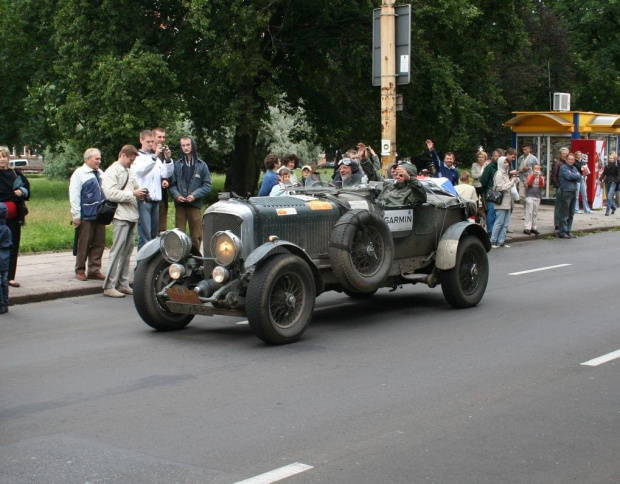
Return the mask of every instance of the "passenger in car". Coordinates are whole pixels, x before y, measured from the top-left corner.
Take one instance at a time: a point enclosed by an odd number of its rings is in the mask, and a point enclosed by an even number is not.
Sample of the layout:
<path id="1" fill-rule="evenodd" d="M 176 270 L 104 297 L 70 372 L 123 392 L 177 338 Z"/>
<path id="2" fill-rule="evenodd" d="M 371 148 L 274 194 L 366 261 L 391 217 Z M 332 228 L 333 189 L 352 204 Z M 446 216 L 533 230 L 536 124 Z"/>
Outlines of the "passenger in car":
<path id="1" fill-rule="evenodd" d="M 415 165 L 409 163 L 405 163 L 397 166 L 394 172 L 395 183 L 386 182 L 376 201 L 378 205 L 386 207 L 394 206 L 417 205 L 424 203 L 427 199 L 426 190 L 420 181 L 416 178 L 417 172 Z"/>
<path id="2" fill-rule="evenodd" d="M 289 190 L 292 186 L 291 179 L 290 181 L 291 171 L 286 167 L 282 167 L 277 170 L 278 176 L 278 183 L 274 186 L 272 188 L 268 196 L 279 196 L 284 194 L 286 190 Z"/>

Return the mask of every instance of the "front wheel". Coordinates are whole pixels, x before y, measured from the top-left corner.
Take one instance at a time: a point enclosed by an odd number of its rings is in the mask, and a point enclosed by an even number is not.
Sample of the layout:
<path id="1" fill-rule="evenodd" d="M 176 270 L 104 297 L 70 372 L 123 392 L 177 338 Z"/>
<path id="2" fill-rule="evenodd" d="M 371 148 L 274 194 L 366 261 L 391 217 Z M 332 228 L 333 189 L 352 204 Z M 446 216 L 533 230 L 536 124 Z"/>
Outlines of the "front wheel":
<path id="1" fill-rule="evenodd" d="M 455 267 L 449 270 L 441 272 L 440 279 L 443 294 L 447 301 L 456 308 L 466 308 L 475 306 L 480 302 L 485 292 L 489 274 L 489 265 L 486 251 L 482 242 L 476 237 L 469 235 L 460 240 L 458 248 Z"/>
<path id="2" fill-rule="evenodd" d="M 146 324 L 157 330 L 166 331 L 171 331 L 183 329 L 191 322 L 194 316 L 170 312 L 165 305 L 164 301 L 159 299 L 156 294 L 171 282 L 168 272 L 169 265 L 160 253 L 147 260 L 140 261 L 134 273 L 134 304 L 140 316 Z"/>
<path id="3" fill-rule="evenodd" d="M 295 342 L 300 339 L 310 322 L 315 304 L 315 284 L 312 272 L 307 263 L 299 257 L 294 255 L 278 254 L 269 259 L 257 268 L 248 285 L 246 304 L 249 325 L 258 338 L 268 343 L 279 345 Z"/>

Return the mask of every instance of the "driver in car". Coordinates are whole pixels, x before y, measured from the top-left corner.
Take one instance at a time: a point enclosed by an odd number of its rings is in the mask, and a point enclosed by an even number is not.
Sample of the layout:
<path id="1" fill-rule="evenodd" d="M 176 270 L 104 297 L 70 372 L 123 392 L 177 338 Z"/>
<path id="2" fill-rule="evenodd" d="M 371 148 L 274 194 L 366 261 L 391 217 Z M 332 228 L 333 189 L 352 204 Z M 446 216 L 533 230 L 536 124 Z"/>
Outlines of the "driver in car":
<path id="1" fill-rule="evenodd" d="M 341 181 L 342 187 L 355 187 L 360 185 L 363 175 L 356 161 L 350 158 L 343 158 L 338 163 L 338 173 L 333 182 L 338 186 L 338 182 Z"/>
<path id="2" fill-rule="evenodd" d="M 407 163 L 397 165 L 394 171 L 394 176 L 395 184 L 387 181 L 376 200 L 377 204 L 381 206 L 394 206 L 417 205 L 424 203 L 427 199 L 426 190 L 420 181 L 416 178 L 417 172 L 415 165 Z"/>

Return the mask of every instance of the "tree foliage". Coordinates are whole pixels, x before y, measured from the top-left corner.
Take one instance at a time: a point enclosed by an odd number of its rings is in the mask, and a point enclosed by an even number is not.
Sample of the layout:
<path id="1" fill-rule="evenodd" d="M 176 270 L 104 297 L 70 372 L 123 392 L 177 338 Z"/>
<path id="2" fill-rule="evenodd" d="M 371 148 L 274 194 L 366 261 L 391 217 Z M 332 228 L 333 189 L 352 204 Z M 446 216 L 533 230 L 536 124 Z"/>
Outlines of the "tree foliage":
<path id="1" fill-rule="evenodd" d="M 44 142 L 52 151 L 78 152 L 91 146 L 100 146 L 108 163 L 124 143 L 136 142 L 140 130 L 162 124 L 177 136 L 179 130 L 192 130 L 202 154 L 212 167 L 228 170 L 226 187 L 242 193 L 255 190 L 264 158 L 270 149 L 290 151 L 298 140 L 328 150 L 351 148 L 358 140 L 377 147 L 381 138 L 380 89 L 371 85 L 372 9 L 380 6 L 380 0 L 79 0 L 0 0 L 0 58 L 5 68 L 0 110 L 0 142 L 10 144 Z M 397 88 L 404 96 L 404 111 L 397 115 L 399 155 L 417 156 L 424 151 L 424 139 L 431 137 L 440 149 L 464 152 L 508 144 L 510 133 L 501 125 L 513 110 L 548 110 L 550 90 L 572 91 L 575 109 L 615 112 L 620 104 L 620 27 L 617 0 L 439 0 L 432 2 L 416 0 L 412 4 L 411 84 Z M 292 126 L 293 140 L 284 142 L 279 132 Z"/>

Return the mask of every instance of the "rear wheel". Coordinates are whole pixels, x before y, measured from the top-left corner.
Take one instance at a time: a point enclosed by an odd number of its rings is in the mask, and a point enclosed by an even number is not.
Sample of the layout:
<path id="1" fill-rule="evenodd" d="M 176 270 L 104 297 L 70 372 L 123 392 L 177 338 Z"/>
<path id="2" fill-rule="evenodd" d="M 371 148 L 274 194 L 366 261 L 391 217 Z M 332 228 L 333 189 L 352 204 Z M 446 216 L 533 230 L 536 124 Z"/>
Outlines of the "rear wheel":
<path id="1" fill-rule="evenodd" d="M 489 274 L 489 267 L 487 253 L 482 242 L 476 237 L 469 235 L 460 240 L 458 248 L 455 267 L 449 270 L 441 272 L 440 280 L 443 294 L 448 302 L 456 308 L 466 308 L 475 306 L 480 302 L 485 292 Z"/>
<path id="2" fill-rule="evenodd" d="M 249 325 L 258 338 L 268 343 L 277 345 L 291 343 L 300 339 L 310 322 L 314 308 L 315 298 L 315 284 L 312 272 L 308 264 L 299 257 L 294 255 L 279 254 L 272 257 L 257 268 L 248 285 L 246 304 Z"/>
<path id="3" fill-rule="evenodd" d="M 192 321 L 194 315 L 181 314 L 170 312 L 165 305 L 165 301 L 156 295 L 171 282 L 168 272 L 169 263 L 158 253 L 147 261 L 140 261 L 134 274 L 134 303 L 138 313 L 146 324 L 158 330 L 165 331 L 171 331 L 183 329 Z"/>

